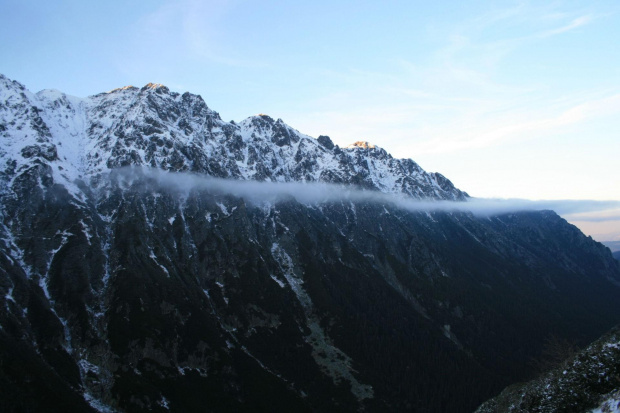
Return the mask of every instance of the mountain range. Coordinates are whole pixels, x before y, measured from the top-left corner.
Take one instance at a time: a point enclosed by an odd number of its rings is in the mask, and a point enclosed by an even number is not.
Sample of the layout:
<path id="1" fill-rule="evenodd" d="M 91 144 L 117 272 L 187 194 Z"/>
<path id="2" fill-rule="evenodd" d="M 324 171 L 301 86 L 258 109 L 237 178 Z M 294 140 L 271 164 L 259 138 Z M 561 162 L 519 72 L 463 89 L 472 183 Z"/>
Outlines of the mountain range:
<path id="1" fill-rule="evenodd" d="M 428 173 L 411 159 L 395 159 L 383 149 L 363 141 L 341 148 L 324 135 L 314 139 L 267 115 L 256 115 L 238 123 L 224 121 L 198 95 L 176 93 L 159 84 L 122 88 L 80 99 L 51 89 L 32 94 L 23 85 L 0 75 L 0 407 L 5 411 L 223 411 L 389 411 L 444 412 L 471 411 L 509 384 L 533 377 L 546 340 L 553 335 L 585 346 L 620 321 L 620 265 L 607 249 L 551 211 L 527 211 L 480 216 L 466 211 L 404 209 L 389 198 L 465 204 L 473 199 L 439 173 Z M 250 192 L 234 190 L 241 183 L 252 185 Z M 321 198 L 327 190 L 342 196 Z"/>

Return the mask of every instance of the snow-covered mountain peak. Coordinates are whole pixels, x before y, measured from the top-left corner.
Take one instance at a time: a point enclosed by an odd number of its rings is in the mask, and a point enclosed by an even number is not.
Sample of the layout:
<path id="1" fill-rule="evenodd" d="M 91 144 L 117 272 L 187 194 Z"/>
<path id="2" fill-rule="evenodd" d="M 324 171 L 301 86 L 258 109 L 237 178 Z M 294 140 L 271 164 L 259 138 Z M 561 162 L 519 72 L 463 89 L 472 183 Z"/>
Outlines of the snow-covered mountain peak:
<path id="1" fill-rule="evenodd" d="M 256 128 L 263 129 L 272 128 L 276 125 L 281 125 L 287 127 L 291 129 L 283 120 L 279 118 L 275 120 L 270 116 L 266 114 L 256 114 L 258 115 L 251 116 L 239 122 L 239 125 L 245 126 L 247 128 L 255 127 Z"/>
<path id="2" fill-rule="evenodd" d="M 274 120 L 272 117 L 264 114 L 260 114 L 248 118 L 239 123 L 242 131 L 251 133 L 269 140 L 278 147 L 289 146 L 296 144 L 303 138 L 310 138 L 309 136 L 303 135 L 288 125 L 281 119 Z"/>
<path id="3" fill-rule="evenodd" d="M 1 92 L 5 92 L 11 90 L 15 90 L 24 91 L 26 90 L 25 86 L 17 81 L 9 79 L 9 78 L 2 74 L 0 74 L 0 90 Z"/>
<path id="4" fill-rule="evenodd" d="M 3 144 L 0 150 L 0 167 L 7 177 L 27 171 L 34 160 L 45 166 L 55 181 L 69 187 L 77 179 L 90 180 L 115 168 L 131 165 L 152 167 L 172 171 L 191 171 L 226 178 L 271 181 L 333 182 L 393 193 L 403 193 L 416 198 L 463 200 L 468 196 L 439 175 L 426 173 L 413 160 L 392 158 L 385 150 L 369 143 L 360 141 L 347 148 L 339 148 L 325 135 L 316 139 L 300 132 L 278 119 L 262 114 L 250 117 L 236 124 L 222 121 L 218 113 L 209 108 L 201 96 L 187 92 L 182 94 L 172 92 L 164 85 L 150 83 L 141 88 L 129 86 L 85 98 L 77 98 L 55 90 L 45 90 L 34 95 L 19 83 L 2 76 L 0 82 L 0 132 Z"/>
<path id="5" fill-rule="evenodd" d="M 149 83 L 142 88 L 143 90 L 150 89 L 157 91 L 161 93 L 169 93 L 169 90 L 165 85 L 157 83 Z"/>
<path id="6" fill-rule="evenodd" d="M 357 141 L 352 144 L 348 145 L 347 148 L 357 148 L 368 149 L 372 149 L 376 148 L 376 146 L 366 141 Z"/>
<path id="7" fill-rule="evenodd" d="M 137 90 L 138 88 L 132 85 L 129 85 L 118 88 L 115 88 L 105 93 L 111 93 L 119 91 L 132 90 Z"/>
<path id="8" fill-rule="evenodd" d="M 68 96 L 66 94 L 56 89 L 44 89 L 36 93 L 37 97 L 44 99 L 50 100 L 54 100 L 61 99 L 66 96 Z"/>

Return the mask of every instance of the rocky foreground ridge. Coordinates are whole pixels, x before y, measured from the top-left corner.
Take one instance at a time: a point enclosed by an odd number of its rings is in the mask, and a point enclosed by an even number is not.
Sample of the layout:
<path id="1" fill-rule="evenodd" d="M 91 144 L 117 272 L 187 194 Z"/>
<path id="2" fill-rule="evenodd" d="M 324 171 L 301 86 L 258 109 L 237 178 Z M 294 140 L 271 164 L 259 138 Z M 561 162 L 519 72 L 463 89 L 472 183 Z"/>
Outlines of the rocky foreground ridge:
<path id="1" fill-rule="evenodd" d="M 612 413 L 620 411 L 620 327 L 617 326 L 583 350 L 572 355 L 563 361 L 555 368 L 545 373 L 540 377 L 530 382 L 513 385 L 504 390 L 500 395 L 483 404 L 475 413 L 515 412 L 523 413 L 548 412 L 603 412 Z"/>
<path id="2" fill-rule="evenodd" d="M 303 203 L 292 197 L 257 203 L 229 192 L 184 184 L 186 175 L 175 175 L 178 185 L 163 185 L 151 171 L 186 172 L 236 180 L 333 183 L 418 199 L 467 202 L 468 196 L 439 174 L 426 173 L 414 161 L 393 159 L 385 150 L 363 143 L 340 149 L 327 137 L 311 138 L 268 116 L 255 116 L 237 124 L 224 122 L 197 95 L 172 93 L 162 85 L 124 88 L 80 100 L 52 90 L 33 94 L 16 82 L 0 76 L 0 409 L 4 411 L 216 411 L 471 411 L 507 385 L 531 377 L 534 370 L 527 362 L 541 355 L 542 344 L 550 334 L 586 344 L 620 321 L 620 265 L 608 251 L 551 211 L 535 211 L 480 217 L 467 212 L 406 211 L 389 202 L 348 200 Z"/>

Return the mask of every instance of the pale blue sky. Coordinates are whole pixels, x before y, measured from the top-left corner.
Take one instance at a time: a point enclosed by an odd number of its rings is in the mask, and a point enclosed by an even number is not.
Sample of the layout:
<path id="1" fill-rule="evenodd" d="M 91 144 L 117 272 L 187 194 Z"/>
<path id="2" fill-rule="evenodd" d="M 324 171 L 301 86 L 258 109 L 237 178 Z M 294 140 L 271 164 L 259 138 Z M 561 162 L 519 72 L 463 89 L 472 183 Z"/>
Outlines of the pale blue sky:
<path id="1" fill-rule="evenodd" d="M 176 91 L 197 93 L 226 120 L 239 120 L 257 113 L 267 113 L 310 135 L 326 134 L 342 146 L 357 140 L 369 140 L 399 157 L 411 157 L 427 170 L 441 172 L 473 196 L 542 199 L 620 199 L 620 2 L 615 0 L 589 1 L 321 1 L 129 0 L 108 2 L 0 0 L 0 72 L 25 84 L 32 92 L 51 87 L 81 97 L 131 84 L 162 83 Z M 580 228 L 599 239 L 620 238 L 620 211 L 611 212 L 606 220 L 594 222 L 579 221 Z"/>

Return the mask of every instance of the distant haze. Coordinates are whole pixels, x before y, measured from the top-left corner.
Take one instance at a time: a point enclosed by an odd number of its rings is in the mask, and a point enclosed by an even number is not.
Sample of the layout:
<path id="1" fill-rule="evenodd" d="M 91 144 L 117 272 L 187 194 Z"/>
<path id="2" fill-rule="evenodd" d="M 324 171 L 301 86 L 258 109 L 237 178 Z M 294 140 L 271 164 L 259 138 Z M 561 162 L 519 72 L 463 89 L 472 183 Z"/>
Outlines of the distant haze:
<path id="1" fill-rule="evenodd" d="M 620 252 L 620 241 L 607 241 L 603 243 L 613 252 Z"/>

